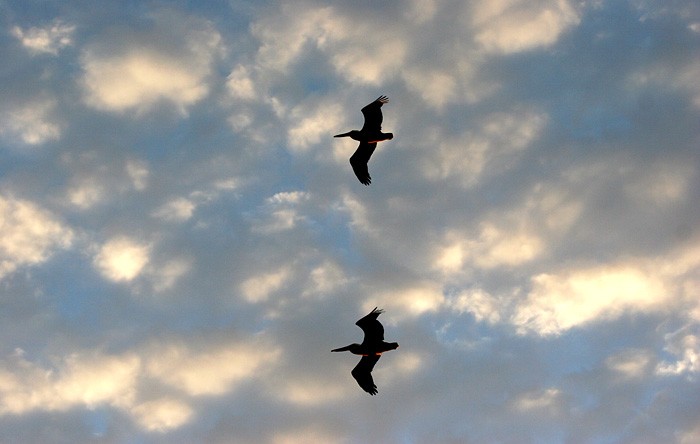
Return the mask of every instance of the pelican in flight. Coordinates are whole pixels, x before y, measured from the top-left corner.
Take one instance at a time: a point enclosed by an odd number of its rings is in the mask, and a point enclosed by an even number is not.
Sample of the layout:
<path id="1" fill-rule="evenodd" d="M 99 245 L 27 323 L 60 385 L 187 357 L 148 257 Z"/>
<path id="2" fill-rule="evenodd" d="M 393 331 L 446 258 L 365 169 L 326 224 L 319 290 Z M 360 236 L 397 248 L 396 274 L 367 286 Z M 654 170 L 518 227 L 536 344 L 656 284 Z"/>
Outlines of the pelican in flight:
<path id="1" fill-rule="evenodd" d="M 346 133 L 336 135 L 333 137 L 348 137 L 360 142 L 359 146 L 355 152 L 350 158 L 350 163 L 355 174 L 361 183 L 368 185 L 372 182 L 368 169 L 368 162 L 374 151 L 378 142 L 393 139 L 393 133 L 385 133 L 381 132 L 381 126 L 383 119 L 381 108 L 383 104 L 388 102 L 388 97 L 383 95 L 362 109 L 365 121 L 361 130 L 353 130 Z"/>
<path id="2" fill-rule="evenodd" d="M 371 395 L 376 395 L 378 391 L 371 374 L 374 367 L 383 352 L 397 349 L 400 345 L 395 342 L 384 342 L 384 329 L 381 323 L 376 319 L 384 311 L 375 307 L 371 312 L 356 322 L 356 325 L 360 327 L 364 332 L 364 339 L 362 344 L 353 343 L 347 346 L 331 350 L 335 352 L 349 351 L 354 354 L 363 356 L 351 372 L 352 375 L 356 380 L 360 387 Z"/>

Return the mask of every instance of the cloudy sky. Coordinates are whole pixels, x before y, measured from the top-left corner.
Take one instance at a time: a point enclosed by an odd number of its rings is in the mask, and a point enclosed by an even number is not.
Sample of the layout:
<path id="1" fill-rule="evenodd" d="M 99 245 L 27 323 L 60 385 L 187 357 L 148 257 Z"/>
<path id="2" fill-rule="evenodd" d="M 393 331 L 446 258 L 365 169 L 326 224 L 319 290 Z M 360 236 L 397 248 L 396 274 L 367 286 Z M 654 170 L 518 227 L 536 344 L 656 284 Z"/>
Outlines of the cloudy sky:
<path id="1" fill-rule="evenodd" d="M 700 6 L 696 0 L 243 1 L 0 0 L 0 442 L 425 443 L 691 443 L 700 441 Z M 358 357 L 329 350 L 363 339 L 354 322 L 376 306 L 382 307 L 387 339 L 402 345 L 382 358 L 374 371 L 379 396 L 364 394 L 349 374 Z M 370 164 L 372 186 L 360 185 L 347 162 L 357 143 L 331 135 L 362 127 L 361 108 L 383 93 L 391 99 L 384 109 L 384 128 L 396 137 L 379 145 Z"/>

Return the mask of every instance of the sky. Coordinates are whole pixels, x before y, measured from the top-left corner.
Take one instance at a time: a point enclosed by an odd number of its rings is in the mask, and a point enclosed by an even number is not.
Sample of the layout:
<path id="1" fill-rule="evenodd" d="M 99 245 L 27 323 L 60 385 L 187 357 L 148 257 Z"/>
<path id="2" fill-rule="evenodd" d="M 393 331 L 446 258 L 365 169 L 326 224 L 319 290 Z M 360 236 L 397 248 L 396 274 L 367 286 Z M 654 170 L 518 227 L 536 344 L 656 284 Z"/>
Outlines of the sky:
<path id="1" fill-rule="evenodd" d="M 700 441 L 700 5 L 696 0 L 243 1 L 0 0 L 0 443 L 114 443 L 696 443 Z M 359 357 L 329 351 L 363 339 L 354 323 L 378 305 L 387 338 L 401 347 L 382 356 L 373 373 L 379 395 L 363 393 L 350 374 Z M 347 162 L 358 142 L 331 136 L 363 126 L 361 107 L 386 94 L 383 129 L 395 137 L 379 144 L 370 162 L 371 187 L 360 185 Z"/>

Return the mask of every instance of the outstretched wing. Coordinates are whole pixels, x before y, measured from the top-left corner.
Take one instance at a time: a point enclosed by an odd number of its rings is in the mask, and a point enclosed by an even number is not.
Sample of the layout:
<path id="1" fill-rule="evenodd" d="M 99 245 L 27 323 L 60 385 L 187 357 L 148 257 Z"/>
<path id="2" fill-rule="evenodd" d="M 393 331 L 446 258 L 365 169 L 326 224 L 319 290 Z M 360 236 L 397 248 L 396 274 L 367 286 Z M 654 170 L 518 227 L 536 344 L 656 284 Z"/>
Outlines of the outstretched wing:
<path id="1" fill-rule="evenodd" d="M 364 132 L 368 132 L 372 133 L 381 131 L 381 126 L 383 119 L 381 108 L 383 104 L 388 102 L 388 97 L 384 96 L 381 96 L 373 102 L 367 105 L 361 110 L 364 116 L 365 121 L 361 131 Z"/>
<path id="2" fill-rule="evenodd" d="M 376 385 L 374 383 L 371 373 L 376 363 L 379 359 L 381 355 L 368 355 L 362 357 L 358 364 L 354 368 L 351 372 L 352 375 L 362 389 L 371 395 L 376 395 L 378 392 Z"/>
<path id="3" fill-rule="evenodd" d="M 350 163 L 355 174 L 361 183 L 368 186 L 371 182 L 371 178 L 368 169 L 368 162 L 376 147 L 376 143 L 361 142 L 354 154 L 350 158 Z"/>
<path id="4" fill-rule="evenodd" d="M 364 331 L 365 336 L 363 343 L 369 343 L 384 341 L 384 329 L 381 323 L 377 319 L 380 314 L 384 311 L 375 307 L 370 313 L 359 320 L 355 323 Z"/>

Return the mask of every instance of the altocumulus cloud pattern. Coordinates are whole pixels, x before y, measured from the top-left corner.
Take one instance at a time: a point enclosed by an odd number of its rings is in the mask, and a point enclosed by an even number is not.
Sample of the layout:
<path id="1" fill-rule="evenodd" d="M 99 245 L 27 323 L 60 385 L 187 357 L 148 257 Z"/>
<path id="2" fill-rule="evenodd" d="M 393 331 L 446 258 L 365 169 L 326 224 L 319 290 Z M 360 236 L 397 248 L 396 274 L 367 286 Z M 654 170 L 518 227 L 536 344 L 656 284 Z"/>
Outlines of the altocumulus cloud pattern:
<path id="1" fill-rule="evenodd" d="M 274 1 L 179 2 L 5 0 L 0 9 L 0 442 L 336 443 L 383 442 L 387 443 L 596 442 L 694 443 L 700 441 L 700 173 L 700 4 L 694 0 L 504 0 L 372 2 Z M 401 348 L 383 358 L 370 375 L 382 391 L 374 397 L 359 389 L 348 373 L 357 359 L 328 352 L 360 332 L 352 324 L 377 306 L 385 308 L 382 324 Z M 360 109 L 384 93 L 391 98 L 381 125 L 398 135 L 372 157 L 372 187 L 358 183 L 347 164 L 358 142 L 331 136 L 360 125 Z"/>

